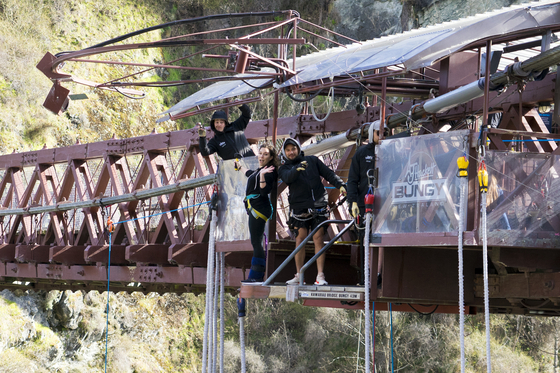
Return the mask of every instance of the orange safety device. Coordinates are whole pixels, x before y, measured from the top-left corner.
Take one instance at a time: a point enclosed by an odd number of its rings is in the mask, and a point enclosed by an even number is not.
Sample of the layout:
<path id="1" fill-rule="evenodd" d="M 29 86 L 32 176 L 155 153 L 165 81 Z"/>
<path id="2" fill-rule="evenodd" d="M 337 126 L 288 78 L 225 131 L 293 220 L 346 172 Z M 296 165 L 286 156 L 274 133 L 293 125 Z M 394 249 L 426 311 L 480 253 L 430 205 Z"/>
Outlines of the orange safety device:
<path id="1" fill-rule="evenodd" d="M 112 218 L 108 218 L 107 221 L 107 229 L 109 233 L 110 231 L 110 233 L 114 232 L 115 228 L 114 224 L 111 219 Z"/>

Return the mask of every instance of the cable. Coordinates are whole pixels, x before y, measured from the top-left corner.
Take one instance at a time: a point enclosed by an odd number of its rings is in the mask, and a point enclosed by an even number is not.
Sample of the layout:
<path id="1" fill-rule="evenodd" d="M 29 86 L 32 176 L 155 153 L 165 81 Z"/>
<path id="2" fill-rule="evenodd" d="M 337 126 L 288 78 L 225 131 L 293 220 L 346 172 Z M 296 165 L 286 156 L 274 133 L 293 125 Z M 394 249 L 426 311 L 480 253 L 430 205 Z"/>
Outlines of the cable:
<path id="1" fill-rule="evenodd" d="M 136 97 L 125 93 L 122 91 L 117 87 L 112 87 L 115 91 L 128 98 L 138 100 L 146 98 L 146 94 L 145 92 L 141 92 L 143 93 L 140 97 Z"/>
<path id="2" fill-rule="evenodd" d="M 217 215 L 216 210 L 212 209 L 212 216 L 209 235 L 207 271 L 206 288 L 205 326 L 204 327 L 203 347 L 202 368 L 203 373 L 207 372 L 207 368 L 210 360 L 208 352 L 209 351 L 208 340 L 210 317 L 212 305 L 213 291 L 213 278 L 212 274 L 214 266 L 215 234 L 217 223 Z"/>
<path id="3" fill-rule="evenodd" d="M 490 373 L 491 371 L 491 361 L 490 338 L 489 300 L 488 267 L 488 258 L 487 235 L 487 220 L 486 205 L 487 197 L 484 191 L 481 195 L 481 215 L 482 227 L 483 249 L 483 265 L 484 287 L 484 300 L 485 318 L 486 340 L 487 368 L 487 372 Z"/>
<path id="4" fill-rule="evenodd" d="M 214 284 L 214 293 L 212 318 L 213 328 L 213 350 L 212 369 L 212 373 L 216 373 L 216 367 L 218 348 L 218 329 L 217 325 L 218 313 L 219 287 L 220 278 L 219 275 L 219 269 L 221 265 L 220 260 L 220 253 L 216 252 L 215 255 L 215 259 Z"/>
<path id="5" fill-rule="evenodd" d="M 287 90 L 285 91 L 289 98 L 293 100 L 294 101 L 302 103 L 307 102 L 312 100 L 317 96 L 324 90 L 322 89 L 319 90 L 309 97 L 304 99 L 297 98 L 291 94 L 289 90 Z"/>
<path id="6" fill-rule="evenodd" d="M 241 373 L 246 373 L 246 365 L 245 346 L 244 325 L 244 317 L 239 317 L 238 320 L 239 324 L 240 338 L 241 358 Z"/>
<path id="7" fill-rule="evenodd" d="M 390 323 L 390 336 L 391 356 L 391 371 L 394 373 L 394 357 L 393 338 L 393 327 L 392 308 L 392 303 L 389 303 Z"/>
<path id="8" fill-rule="evenodd" d="M 106 334 L 105 357 L 105 373 L 107 373 L 107 365 L 108 345 L 109 323 L 109 312 L 110 290 L 110 278 L 111 258 L 112 236 L 112 232 L 109 231 L 109 238 L 108 257 L 108 261 L 107 265 L 108 269 L 107 292 L 107 296 L 106 319 Z"/>
<path id="9" fill-rule="evenodd" d="M 464 284 L 463 239 L 465 208 L 465 195 L 468 182 L 468 177 L 461 177 L 460 192 L 459 224 L 458 233 L 458 259 L 459 295 L 459 306 L 460 328 L 460 344 L 461 366 L 461 373 L 465 373 L 465 355 L 464 332 L 465 327 L 464 310 Z"/>
<path id="10" fill-rule="evenodd" d="M 311 99 L 310 104 L 311 109 L 313 117 L 316 121 L 321 122 L 325 121 L 329 116 L 333 107 L 334 103 L 334 87 L 331 87 L 329 93 L 328 97 L 332 95 L 331 100 L 330 99 L 328 110 L 323 119 L 319 119 L 316 115 L 313 103 L 313 99 Z"/>
<path id="11" fill-rule="evenodd" d="M 192 23 L 216 19 L 233 18 L 238 18 L 252 16 L 264 16 L 281 14 L 285 14 L 291 12 L 299 18 L 299 14 L 296 11 L 285 10 L 281 11 L 257 12 L 239 13 L 235 13 L 212 15 L 198 17 L 174 21 L 161 24 L 142 29 L 116 37 L 89 47 L 87 49 L 102 47 L 122 41 L 134 36 L 161 29 L 176 26 L 183 24 Z M 57 53 L 56 57 L 60 56 Z"/>
<path id="12" fill-rule="evenodd" d="M 425 313 L 427 312 L 422 312 L 416 309 L 412 304 L 408 304 L 408 306 L 414 310 L 417 313 L 423 316 L 428 316 L 434 314 L 437 309 L 438 309 L 439 305 L 435 305 L 434 309 L 432 311 Z"/>
<path id="13" fill-rule="evenodd" d="M 369 267 L 370 259 L 370 230 L 372 219 L 372 212 L 367 212 L 366 216 L 364 242 L 363 244 L 364 248 L 364 279 L 365 301 L 365 373 L 371 373 L 371 362 L 370 358 L 371 350 L 371 339 L 370 330 L 371 326 L 370 313 L 370 265 Z"/>
<path id="14" fill-rule="evenodd" d="M 225 321 L 224 316 L 224 295 L 225 291 L 224 286 L 224 269 L 225 253 L 220 251 L 220 312 L 220 373 L 223 373 L 224 369 L 224 325 Z"/>

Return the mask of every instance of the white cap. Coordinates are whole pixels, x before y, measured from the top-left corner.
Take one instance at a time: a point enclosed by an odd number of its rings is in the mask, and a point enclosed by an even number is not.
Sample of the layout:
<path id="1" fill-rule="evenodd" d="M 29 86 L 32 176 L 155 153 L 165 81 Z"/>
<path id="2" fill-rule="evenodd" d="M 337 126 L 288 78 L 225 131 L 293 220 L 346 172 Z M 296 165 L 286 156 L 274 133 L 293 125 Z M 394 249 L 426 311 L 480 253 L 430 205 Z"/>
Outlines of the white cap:
<path id="1" fill-rule="evenodd" d="M 380 120 L 377 120 L 371 123 L 370 124 L 368 132 L 368 139 L 371 144 L 373 141 L 373 134 L 376 129 L 378 131 L 380 127 Z"/>

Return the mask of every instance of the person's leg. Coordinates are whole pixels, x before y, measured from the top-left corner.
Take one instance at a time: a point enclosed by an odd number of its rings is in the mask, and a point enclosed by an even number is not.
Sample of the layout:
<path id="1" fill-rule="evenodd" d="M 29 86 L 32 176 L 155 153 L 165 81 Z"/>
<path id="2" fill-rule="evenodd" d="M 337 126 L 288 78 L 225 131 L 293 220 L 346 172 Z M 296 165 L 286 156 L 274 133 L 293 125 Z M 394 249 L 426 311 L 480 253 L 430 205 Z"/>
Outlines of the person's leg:
<path id="1" fill-rule="evenodd" d="M 258 282 L 263 280 L 266 268 L 266 261 L 262 243 L 264 229 L 266 222 L 260 218 L 255 218 L 251 215 L 249 215 L 249 229 L 253 251 L 253 257 L 251 261 L 251 265 L 247 281 L 252 282 L 256 281 Z"/>
<path id="2" fill-rule="evenodd" d="M 251 243 L 253 247 L 253 257 L 265 259 L 265 255 L 264 250 L 262 244 L 263 240 L 263 236 L 266 223 L 267 222 L 260 218 L 256 219 L 251 215 L 249 217 L 249 227 L 250 237 Z"/>
<path id="3" fill-rule="evenodd" d="M 316 254 L 323 248 L 324 240 L 323 241 L 324 234 L 324 230 L 321 228 L 314 234 L 313 239 L 315 248 L 315 252 Z M 317 258 L 317 266 L 318 274 L 324 273 L 325 253 Z"/>
<path id="4" fill-rule="evenodd" d="M 298 275 L 299 274 L 305 260 L 305 248 L 302 248 L 295 256 L 295 262 Z M 307 236 L 308 232 L 307 228 L 301 226 L 298 230 L 298 234 L 296 237 L 296 248 L 300 245 Z"/>

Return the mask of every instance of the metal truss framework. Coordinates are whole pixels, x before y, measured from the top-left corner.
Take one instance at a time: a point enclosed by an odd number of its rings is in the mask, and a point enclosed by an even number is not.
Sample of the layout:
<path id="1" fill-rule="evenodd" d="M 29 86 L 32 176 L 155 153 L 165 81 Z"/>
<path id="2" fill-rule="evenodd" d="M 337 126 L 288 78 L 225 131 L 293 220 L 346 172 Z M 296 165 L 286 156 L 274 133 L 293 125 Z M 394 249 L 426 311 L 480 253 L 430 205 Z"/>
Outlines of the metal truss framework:
<path id="1" fill-rule="evenodd" d="M 115 291 L 205 292 L 207 247 L 209 227 L 201 212 L 211 197 L 211 178 L 201 186 L 182 182 L 204 178 L 216 172 L 215 160 L 198 154 L 198 135 L 193 129 L 165 133 L 0 156 L 0 288 L 106 290 L 108 265 L 111 269 L 111 289 Z M 292 93 L 309 93 L 335 86 L 337 96 L 360 94 L 360 87 L 375 93 L 371 107 L 365 99 L 363 112 L 355 110 L 332 113 L 324 120 L 318 121 L 308 114 L 308 105 L 304 103 L 300 116 L 278 119 L 276 106 L 274 119 L 251 122 L 245 135 L 254 142 L 288 136 L 297 137 L 303 143 L 317 141 L 332 134 L 345 134 L 353 141 L 364 125 L 379 119 L 392 130 L 405 120 L 401 127 L 419 135 L 438 132 L 447 124 L 453 129 L 471 129 L 470 154 L 475 160 L 479 127 L 476 118 L 486 122 L 489 114 L 502 112 L 503 118 L 499 127 L 483 132 L 482 141 L 491 140 L 487 153 L 511 150 L 510 140 L 527 138 L 560 139 L 557 134 L 549 134 L 535 108 L 539 102 L 559 102 L 560 80 L 553 73 L 538 81 L 519 80 L 517 94 L 485 91 L 484 97 L 473 99 L 436 114 L 425 114 L 414 123 L 410 120 L 421 100 L 434 95 L 434 87 L 440 95 L 464 85 L 467 74 L 479 77 L 483 44 L 490 51 L 491 41 L 483 40 L 473 46 L 479 53 L 458 52 L 428 68 L 407 73 L 394 67 L 372 71 L 356 76 L 335 79 L 331 82 L 313 81 L 291 89 Z M 372 250 L 372 272 L 377 269 L 378 259 L 383 270 L 383 281 L 380 287 L 370 289 L 373 301 L 437 305 L 442 312 L 453 312 L 450 307 L 457 304 L 456 234 L 385 234 Z M 560 290 L 554 286 L 560 269 L 556 264 L 556 247 L 539 246 L 528 249 L 518 245 L 497 244 L 490 249 L 494 269 L 491 312 L 531 313 L 538 307 L 541 314 L 557 315 L 560 310 Z M 294 31 L 290 40 L 250 39 L 251 35 L 238 40 L 192 39 L 201 35 L 182 35 L 190 38 L 143 45 L 95 46 L 90 49 L 56 56 L 47 54 L 37 67 L 55 83 L 44 105 L 56 114 L 65 108 L 69 91 L 60 84 L 69 81 L 133 95 L 143 94 L 120 81 L 92 83 L 60 73 L 56 68 L 64 61 L 88 63 L 97 62 L 82 57 L 117 50 L 185 45 L 231 45 L 235 43 L 283 43 L 284 47 L 302 42 Z M 479 201 L 476 176 L 477 162 L 471 162 L 469 172 L 468 218 L 466 225 L 465 283 L 475 290 L 466 293 L 466 302 L 474 313 L 482 304 L 479 269 L 482 264 L 479 225 Z M 283 212 L 286 185 L 280 184 L 278 188 L 277 212 L 269 233 L 267 273 L 271 273 L 294 248 Z M 328 254 L 326 268 L 331 283 L 354 284 L 358 283 L 359 247 L 351 242 L 335 245 Z M 229 291 L 236 291 L 249 265 L 252 249 L 249 242 L 217 243 L 217 251 L 226 253 L 225 285 Z M 236 45 L 235 64 L 221 73 L 242 73 L 249 66 L 273 66 L 283 71 L 287 79 L 297 68 L 287 69 L 287 52 L 275 60 L 249 53 L 249 49 Z M 352 146 L 323 158 L 345 180 L 356 147 Z M 529 142 L 515 150 L 551 157 L 557 156 L 560 151 L 553 143 Z M 286 20 L 258 25 L 262 32 L 303 21 L 289 13 Z M 530 184 L 539 174 L 510 164 L 517 178 Z M 241 292 L 244 297 L 268 297 L 270 289 L 243 286 Z M 111 237 L 112 257 L 108 264 L 108 237 L 104 223 L 108 217 L 119 223 Z M 184 185 L 157 196 L 147 196 L 145 192 L 171 185 Z M 239 104 L 224 104 L 180 114 L 176 118 Z M 398 104 L 387 104 L 386 96 L 391 95 L 414 98 Z M 547 216 L 547 223 L 557 228 L 560 218 L 556 210 Z M 528 35 L 506 35 L 495 41 L 507 41 L 547 30 L 537 30 Z M 539 197 L 522 187 L 513 192 L 519 194 L 526 192 L 537 202 Z M 331 301 L 318 300 L 313 305 L 342 306 Z M 333 213 L 338 220 L 348 214 L 341 207 Z M 279 274 L 279 281 L 291 278 L 291 269 Z M 129 200 L 111 203 L 112 198 L 129 195 Z M 72 208 L 73 204 L 89 202 L 85 208 Z M 334 189 L 329 196 L 331 202 L 339 197 Z M 338 227 L 332 226 L 327 234 L 332 238 Z M 405 80 L 419 74 L 422 82 Z M 352 242 L 356 237 L 349 233 L 343 240 Z M 556 170 L 557 165 L 548 163 L 545 167 Z"/>

